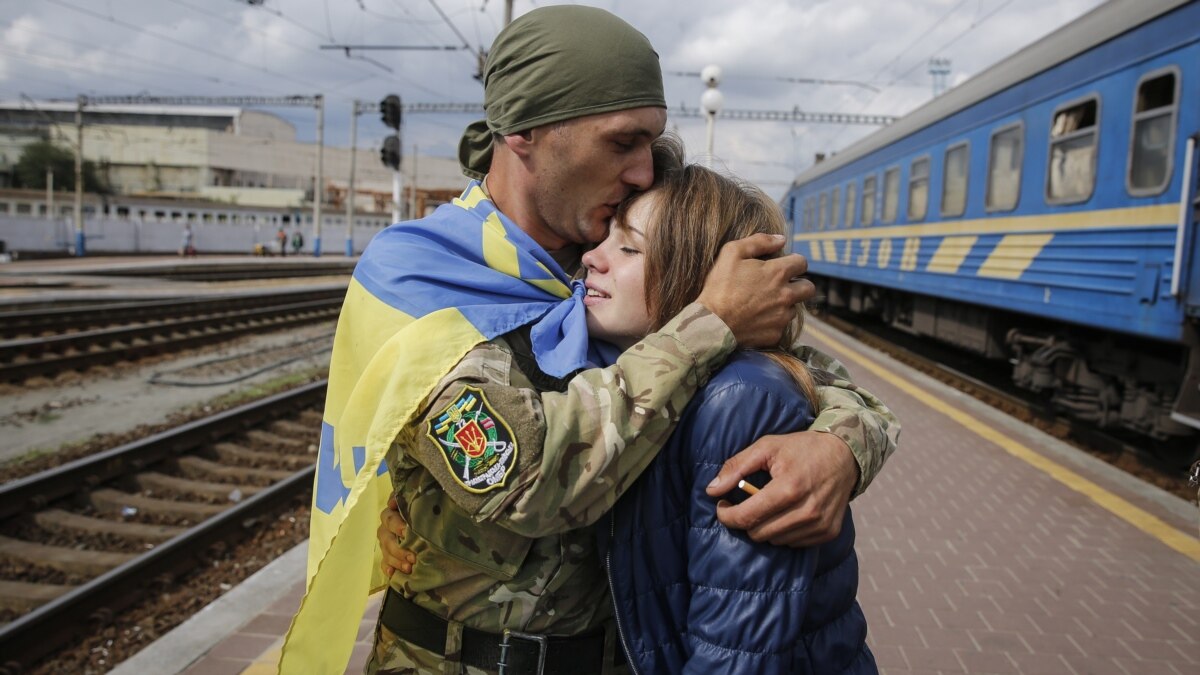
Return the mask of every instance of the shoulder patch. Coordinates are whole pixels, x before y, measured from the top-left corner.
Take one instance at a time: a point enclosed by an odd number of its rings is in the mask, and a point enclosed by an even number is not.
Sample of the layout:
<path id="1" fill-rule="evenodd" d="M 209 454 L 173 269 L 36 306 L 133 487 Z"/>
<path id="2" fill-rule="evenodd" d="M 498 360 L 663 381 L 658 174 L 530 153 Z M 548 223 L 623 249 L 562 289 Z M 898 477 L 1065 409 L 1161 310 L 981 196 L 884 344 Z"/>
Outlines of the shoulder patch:
<path id="1" fill-rule="evenodd" d="M 511 429 L 492 407 L 481 389 L 465 385 L 452 403 L 439 413 L 428 418 L 427 435 L 441 451 L 451 473 L 464 489 L 476 493 L 483 493 L 503 486 L 515 464 L 518 450 L 516 438 Z"/>

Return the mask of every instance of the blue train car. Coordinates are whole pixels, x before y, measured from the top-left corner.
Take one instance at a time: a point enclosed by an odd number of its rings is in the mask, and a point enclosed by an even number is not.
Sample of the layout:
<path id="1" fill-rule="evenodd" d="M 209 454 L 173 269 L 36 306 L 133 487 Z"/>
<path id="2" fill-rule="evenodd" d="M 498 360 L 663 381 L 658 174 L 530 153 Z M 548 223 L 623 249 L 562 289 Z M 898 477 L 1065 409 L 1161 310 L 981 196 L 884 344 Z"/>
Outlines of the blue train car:
<path id="1" fill-rule="evenodd" d="M 811 272 L 832 306 L 876 315 L 897 328 L 942 340 L 991 358 L 1011 359 L 1016 382 L 1105 427 L 1124 426 L 1158 438 L 1189 436 L 1200 428 L 1200 352 L 1196 335 L 1200 304 L 1200 238 L 1197 234 L 1197 140 L 1200 129 L 1200 2 L 1175 0 L 1113 0 L 800 175 L 781 203 L 792 227 L 793 249 L 809 257 Z"/>

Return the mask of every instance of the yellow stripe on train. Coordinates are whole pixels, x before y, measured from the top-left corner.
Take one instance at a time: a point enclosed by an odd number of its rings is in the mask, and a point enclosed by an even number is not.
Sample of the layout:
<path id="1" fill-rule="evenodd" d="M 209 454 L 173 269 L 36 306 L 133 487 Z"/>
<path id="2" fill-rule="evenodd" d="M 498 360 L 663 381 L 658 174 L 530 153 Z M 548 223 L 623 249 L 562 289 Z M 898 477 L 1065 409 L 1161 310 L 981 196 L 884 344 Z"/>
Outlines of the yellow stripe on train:
<path id="1" fill-rule="evenodd" d="M 1178 203 L 1151 206 L 1083 211 L 1032 216 L 1018 216 L 948 221 L 913 225 L 856 227 L 822 232 L 796 233 L 793 238 L 796 242 L 833 240 L 853 240 L 894 238 L 1039 233 L 1077 231 L 1095 229 L 1130 229 L 1175 226 L 1178 216 Z"/>

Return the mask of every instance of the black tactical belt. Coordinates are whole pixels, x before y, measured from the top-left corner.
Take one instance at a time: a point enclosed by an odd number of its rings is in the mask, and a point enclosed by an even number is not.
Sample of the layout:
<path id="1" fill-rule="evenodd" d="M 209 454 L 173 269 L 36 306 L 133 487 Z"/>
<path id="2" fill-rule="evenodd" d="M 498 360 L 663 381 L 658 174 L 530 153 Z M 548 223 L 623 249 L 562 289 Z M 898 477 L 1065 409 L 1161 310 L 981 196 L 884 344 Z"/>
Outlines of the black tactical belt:
<path id="1" fill-rule="evenodd" d="M 597 675 L 603 671 L 604 647 L 604 631 L 571 637 L 534 635 L 509 631 L 502 635 L 490 633 L 463 626 L 460 662 L 465 665 L 487 670 L 497 670 L 508 675 Z M 384 599 L 380 620 L 383 625 L 409 644 L 444 655 L 448 625 L 446 621 L 412 603 L 390 587 Z M 624 662 L 623 654 L 616 662 Z"/>

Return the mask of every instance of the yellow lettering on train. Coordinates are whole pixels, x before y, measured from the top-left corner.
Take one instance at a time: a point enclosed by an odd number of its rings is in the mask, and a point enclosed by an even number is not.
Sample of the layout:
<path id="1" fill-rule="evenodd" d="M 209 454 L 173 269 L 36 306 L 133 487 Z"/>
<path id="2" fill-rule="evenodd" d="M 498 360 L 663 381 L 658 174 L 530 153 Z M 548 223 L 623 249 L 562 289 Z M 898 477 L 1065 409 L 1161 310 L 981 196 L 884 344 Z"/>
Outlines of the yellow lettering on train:
<path id="1" fill-rule="evenodd" d="M 861 251 L 856 261 L 856 265 L 859 267 L 865 267 L 868 263 L 870 258 L 871 244 L 871 240 L 863 240 L 861 243 L 862 247 Z"/>
<path id="2" fill-rule="evenodd" d="M 892 239 L 883 239 L 880 243 L 877 256 L 877 265 L 880 269 L 884 269 L 889 266 L 892 253 Z"/>

